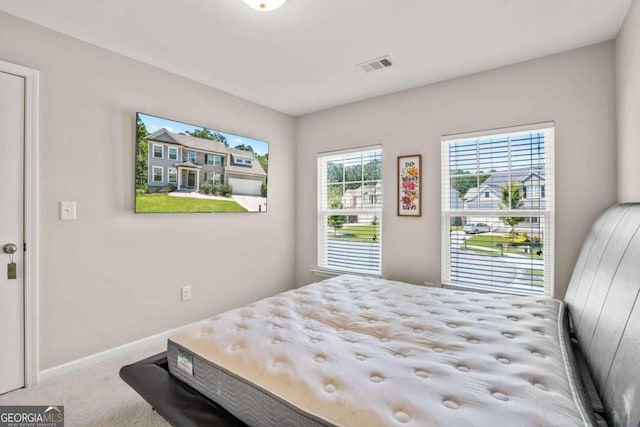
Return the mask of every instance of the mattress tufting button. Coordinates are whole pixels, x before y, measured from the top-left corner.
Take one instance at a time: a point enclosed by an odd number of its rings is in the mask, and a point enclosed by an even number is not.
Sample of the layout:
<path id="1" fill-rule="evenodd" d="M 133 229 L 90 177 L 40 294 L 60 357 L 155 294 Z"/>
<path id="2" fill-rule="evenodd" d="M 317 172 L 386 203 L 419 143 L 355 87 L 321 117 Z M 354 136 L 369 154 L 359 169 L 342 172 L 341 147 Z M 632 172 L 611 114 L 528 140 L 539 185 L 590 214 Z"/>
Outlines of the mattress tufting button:
<path id="1" fill-rule="evenodd" d="M 492 393 L 491 391 L 491 396 L 498 400 L 504 401 L 508 401 L 509 399 L 509 397 L 505 394 L 498 391 L 493 391 Z"/>
<path id="2" fill-rule="evenodd" d="M 446 324 L 448 325 L 447 326 L 450 328 L 456 328 L 459 326 L 455 323 L 450 322 Z M 478 320 L 480 320 L 479 318 Z"/>
<path id="3" fill-rule="evenodd" d="M 434 352 L 438 353 L 442 353 L 446 350 L 444 348 L 440 347 L 435 347 L 433 350 Z"/>
<path id="4" fill-rule="evenodd" d="M 322 363 L 326 361 L 326 357 L 323 355 L 317 355 L 314 360 L 319 363 Z"/>
<path id="5" fill-rule="evenodd" d="M 378 320 L 372 318 L 367 321 L 370 323 L 376 323 L 377 321 Z"/>
<path id="6" fill-rule="evenodd" d="M 456 368 L 459 371 L 464 372 L 468 372 L 470 371 L 469 367 L 468 367 L 464 365 L 457 365 Z"/>
<path id="7" fill-rule="evenodd" d="M 518 309 L 522 308 L 522 305 L 518 304 L 514 304 L 511 306 Z"/>
<path id="8" fill-rule="evenodd" d="M 533 315 L 535 318 L 544 319 L 544 316 L 540 314 L 533 314 Z"/>
<path id="9" fill-rule="evenodd" d="M 414 327 L 413 332 L 419 334 L 424 332 L 425 331 L 421 328 L 415 328 Z"/>
<path id="10" fill-rule="evenodd" d="M 310 341 L 312 343 L 318 343 L 319 341 L 319 340 L 315 338 L 311 338 Z"/>
<path id="11" fill-rule="evenodd" d="M 468 338 L 467 341 L 468 342 L 472 344 L 478 344 L 479 342 L 479 340 L 475 338 Z"/>
<path id="12" fill-rule="evenodd" d="M 271 340 L 271 344 L 280 344 L 281 342 L 281 340 L 276 338 L 276 339 Z"/>
<path id="13" fill-rule="evenodd" d="M 507 316 L 508 319 L 512 321 L 515 321 L 513 322 L 520 320 L 517 317 L 513 316 Z"/>
<path id="14" fill-rule="evenodd" d="M 545 335 L 543 331 L 537 329 L 533 329 L 533 331 L 536 335 L 540 336 L 544 336 Z"/>
<path id="15" fill-rule="evenodd" d="M 405 355 L 401 353 L 396 353 L 395 352 L 394 357 L 402 359 L 406 358 L 406 355 Z"/>
<path id="16" fill-rule="evenodd" d="M 390 340 L 390 338 L 386 337 L 381 337 L 380 340 L 382 342 L 389 342 Z"/>
<path id="17" fill-rule="evenodd" d="M 503 364 L 509 364 L 511 363 L 510 359 L 507 358 L 503 356 L 501 356 L 497 358 L 498 361 Z"/>
<path id="18" fill-rule="evenodd" d="M 381 383 L 385 380 L 384 379 L 382 376 L 378 375 L 373 375 L 371 376 L 370 377 L 370 381 L 376 383 Z"/>
<path id="19" fill-rule="evenodd" d="M 417 369 L 413 372 L 415 372 L 415 375 L 421 378 L 427 378 L 429 377 L 429 373 L 426 371 L 421 369 Z"/>
<path id="20" fill-rule="evenodd" d="M 356 354 L 355 358 L 361 361 L 363 361 L 367 359 L 367 356 L 360 354 Z"/>
<path id="21" fill-rule="evenodd" d="M 411 419 L 411 417 L 406 413 L 402 411 L 397 411 L 395 412 L 394 413 L 394 417 L 396 420 L 397 421 L 401 423 L 408 423 Z"/>
<path id="22" fill-rule="evenodd" d="M 535 387 L 543 391 L 549 391 L 548 387 L 543 384 L 542 384 L 538 382 L 535 382 L 533 383 L 534 387 Z"/>
<path id="23" fill-rule="evenodd" d="M 514 338 L 514 335 L 512 333 L 504 332 L 502 334 L 505 338 L 512 339 Z"/>
<path id="24" fill-rule="evenodd" d="M 532 351 L 532 355 L 533 355 L 540 358 L 545 358 L 545 356 L 541 353 L 537 351 Z"/>
<path id="25" fill-rule="evenodd" d="M 336 391 L 336 387 L 334 384 L 330 383 L 326 384 L 323 388 L 325 392 L 329 393 L 333 393 Z"/>
<path id="26" fill-rule="evenodd" d="M 443 401 L 443 405 L 448 408 L 451 409 L 457 409 L 459 408 L 459 404 L 450 399 L 446 399 Z"/>

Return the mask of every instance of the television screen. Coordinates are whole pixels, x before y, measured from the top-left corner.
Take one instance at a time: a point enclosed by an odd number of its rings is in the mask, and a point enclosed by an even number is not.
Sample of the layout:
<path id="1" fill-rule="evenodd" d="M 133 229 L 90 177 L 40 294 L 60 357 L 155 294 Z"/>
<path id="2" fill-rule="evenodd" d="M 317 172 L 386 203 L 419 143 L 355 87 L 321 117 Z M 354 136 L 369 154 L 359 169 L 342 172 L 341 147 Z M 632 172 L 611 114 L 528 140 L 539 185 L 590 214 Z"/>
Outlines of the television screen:
<path id="1" fill-rule="evenodd" d="M 135 179 L 135 213 L 220 212 L 267 212 L 268 161 L 269 155 L 267 142 L 208 128 L 170 120 L 137 112 Z"/>

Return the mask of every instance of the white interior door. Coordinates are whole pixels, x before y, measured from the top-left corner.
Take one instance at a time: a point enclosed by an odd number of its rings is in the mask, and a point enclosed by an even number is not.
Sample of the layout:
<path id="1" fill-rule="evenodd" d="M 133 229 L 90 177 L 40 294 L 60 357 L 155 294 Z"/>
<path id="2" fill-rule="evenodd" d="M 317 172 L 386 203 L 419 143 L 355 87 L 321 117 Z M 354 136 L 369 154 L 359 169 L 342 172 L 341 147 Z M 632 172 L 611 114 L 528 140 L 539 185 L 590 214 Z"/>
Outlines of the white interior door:
<path id="1" fill-rule="evenodd" d="M 0 393 L 24 387 L 24 262 L 24 204 L 23 181 L 24 157 L 24 121 L 25 83 L 24 78 L 0 72 L 0 288 Z M 15 244 L 18 250 L 11 256 L 3 251 L 4 244 Z M 9 278 L 8 265 L 11 261 L 16 264 L 16 279 Z"/>

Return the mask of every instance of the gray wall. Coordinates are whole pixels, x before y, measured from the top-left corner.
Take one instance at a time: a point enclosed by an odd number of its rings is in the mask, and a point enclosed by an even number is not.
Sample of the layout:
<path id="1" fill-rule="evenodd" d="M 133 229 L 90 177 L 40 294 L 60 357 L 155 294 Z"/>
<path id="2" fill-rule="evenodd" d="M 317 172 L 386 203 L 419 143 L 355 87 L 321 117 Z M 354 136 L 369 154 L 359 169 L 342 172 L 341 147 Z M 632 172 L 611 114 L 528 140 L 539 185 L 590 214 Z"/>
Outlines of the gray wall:
<path id="1" fill-rule="evenodd" d="M 311 282 L 314 278 L 309 270 L 316 265 L 316 181 L 309 178 L 310 171 L 316 171 L 317 152 L 381 143 L 383 147 L 384 159 L 383 276 L 421 284 L 426 280 L 440 284 L 441 259 L 440 252 L 441 227 L 440 222 L 440 135 L 547 121 L 556 122 L 556 238 L 555 297 L 563 297 L 582 241 L 596 216 L 607 206 L 616 201 L 616 176 L 614 42 L 607 42 L 577 50 L 315 113 L 299 118 L 297 125 L 297 244 L 296 277 L 299 284 Z M 396 156 L 423 154 L 423 216 L 419 218 L 396 217 Z"/>
<path id="2" fill-rule="evenodd" d="M 241 99 L 7 15 L 0 12 L 0 59 L 40 70 L 40 112 L 40 344 L 40 369 L 45 369 L 195 321 L 294 286 L 294 183 L 294 119 Z M 265 214 L 133 214 L 133 186 L 135 115 L 138 111 L 270 141 L 269 212 Z M 78 221 L 58 220 L 58 202 L 71 199 L 78 202 Z M 193 300 L 182 304 L 180 300 L 180 285 L 193 286 Z"/>
<path id="3" fill-rule="evenodd" d="M 640 196 L 640 57 L 640 0 L 634 0 L 629 11 L 616 43 L 617 122 L 618 144 L 618 197 L 620 202 L 640 202 Z"/>

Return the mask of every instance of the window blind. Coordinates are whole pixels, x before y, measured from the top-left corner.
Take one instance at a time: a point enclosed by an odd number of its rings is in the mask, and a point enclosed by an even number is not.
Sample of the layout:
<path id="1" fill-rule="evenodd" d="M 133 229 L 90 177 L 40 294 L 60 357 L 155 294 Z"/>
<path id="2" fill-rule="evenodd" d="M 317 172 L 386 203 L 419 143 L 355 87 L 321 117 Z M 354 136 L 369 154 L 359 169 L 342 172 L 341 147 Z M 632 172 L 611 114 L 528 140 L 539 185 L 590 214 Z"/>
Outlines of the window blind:
<path id="1" fill-rule="evenodd" d="M 347 151 L 318 154 L 318 267 L 322 269 L 365 274 L 381 275 L 382 209 L 382 147 L 376 146 Z"/>
<path id="2" fill-rule="evenodd" d="M 543 123 L 534 125 L 442 137 L 442 284 L 478 288 L 517 293 L 553 295 L 554 221 L 554 123 Z"/>

